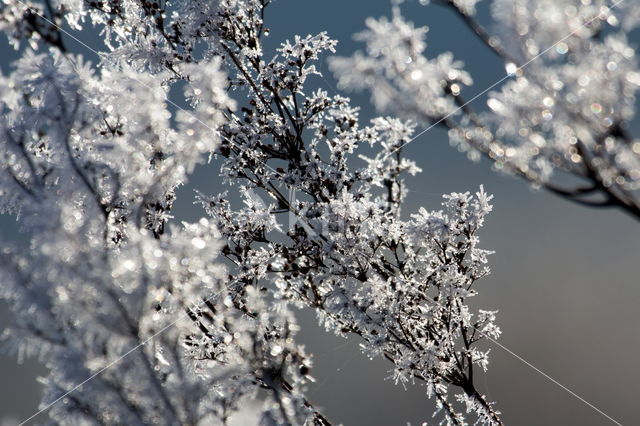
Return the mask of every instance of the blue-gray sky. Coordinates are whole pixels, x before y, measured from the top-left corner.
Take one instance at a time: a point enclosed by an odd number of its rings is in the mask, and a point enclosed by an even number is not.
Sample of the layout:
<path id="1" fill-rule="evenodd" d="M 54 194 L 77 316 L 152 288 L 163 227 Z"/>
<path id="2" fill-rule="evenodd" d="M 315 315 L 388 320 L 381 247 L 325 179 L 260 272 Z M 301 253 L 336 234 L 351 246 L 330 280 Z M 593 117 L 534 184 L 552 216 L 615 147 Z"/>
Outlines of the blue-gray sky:
<path id="1" fill-rule="evenodd" d="M 498 323 L 504 332 L 500 342 L 623 424 L 640 424 L 640 410 L 637 405 L 636 384 L 640 382 L 640 372 L 634 363 L 640 350 L 640 334 L 638 330 L 640 223 L 615 209 L 596 210 L 574 205 L 547 193 L 531 191 L 525 182 L 493 173 L 487 163 L 473 163 L 448 145 L 446 133 L 434 128 L 405 148 L 406 155 L 415 159 L 425 172 L 410 180 L 411 193 L 406 211 L 415 211 L 420 206 L 437 209 L 441 194 L 452 191 L 475 191 L 481 183 L 494 197 L 495 208 L 481 234 L 482 245 L 497 252 L 489 258 L 493 273 L 477 284 L 476 305 L 499 311 Z M 310 389 L 310 400 L 322 407 L 332 421 L 349 425 L 399 425 L 432 422 L 433 403 L 426 399 L 424 388 L 409 386 L 406 391 L 384 380 L 390 365 L 383 361 L 370 361 L 360 354 L 355 340 L 345 341 L 316 328 L 313 315 L 300 315 L 304 330 L 299 334 L 316 358 L 313 374 L 318 380 Z M 507 425 L 606 425 L 612 422 L 498 347 L 492 348 L 488 374 L 478 379 L 479 388 L 495 402 Z M 268 48 L 291 36 L 325 31 L 340 41 L 337 55 L 348 55 L 362 46 L 352 41 L 352 33 L 363 29 L 365 17 L 391 14 L 388 0 L 355 1 L 277 0 L 267 12 Z M 503 64 L 478 41 L 449 10 L 433 5 L 426 7 L 410 2 L 402 6 L 406 15 L 419 25 L 429 25 L 428 52 L 434 55 L 444 50 L 452 50 L 474 76 L 475 84 L 465 95 L 468 99 L 504 76 Z M 34 379 L 34 364 L 17 367 L 14 358 L 1 357 L 0 376 L 0 417 L 26 418 L 35 411 L 39 395 Z M 198 218 L 203 213 L 191 204 L 194 187 L 211 194 L 218 191 L 215 166 L 198 169 L 190 184 L 181 189 L 175 220 Z M 16 225 L 11 219 L 0 217 L 0 238 L 16 238 Z M 374 116 L 367 95 L 349 94 L 361 108 L 363 120 Z M 0 61 L 5 73 L 10 59 L 5 38 L 0 41 Z M 333 91 L 336 83 L 323 65 L 326 80 L 317 79 L 316 84 Z M 488 1 L 480 3 L 479 19 L 489 27 Z M 640 121 L 632 124 L 632 134 L 640 136 Z M 636 32 L 631 39 L 637 47 L 640 38 Z M 482 97 L 476 106 L 484 106 Z"/>

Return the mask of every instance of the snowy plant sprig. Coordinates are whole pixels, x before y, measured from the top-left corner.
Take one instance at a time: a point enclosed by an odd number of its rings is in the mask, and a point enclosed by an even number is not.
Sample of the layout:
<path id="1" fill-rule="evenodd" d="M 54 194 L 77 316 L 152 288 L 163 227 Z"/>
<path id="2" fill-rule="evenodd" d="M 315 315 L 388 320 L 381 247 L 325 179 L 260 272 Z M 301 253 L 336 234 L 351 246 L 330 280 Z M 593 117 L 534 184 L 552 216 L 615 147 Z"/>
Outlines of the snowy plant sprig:
<path id="1" fill-rule="evenodd" d="M 464 86 L 471 84 L 471 77 L 447 51 L 432 60 L 425 49 L 426 28 L 416 28 L 401 16 L 398 8 L 394 8 L 393 19 L 367 20 L 368 29 L 357 36 L 367 44 L 367 54 L 357 53 L 352 58 L 334 58 L 331 65 L 343 86 L 369 90 L 376 108 L 385 111 L 394 110 L 406 117 L 448 128 L 452 144 L 468 152 L 469 158 L 478 159 L 483 156 L 491 160 L 497 170 L 517 175 L 572 201 L 591 206 L 615 206 L 640 219 L 640 142 L 628 132 L 628 124 L 635 116 L 635 98 L 640 82 L 636 52 L 626 37 L 640 22 L 637 11 L 630 2 L 590 1 L 508 1 L 494 0 L 492 10 L 498 32 L 493 36 L 477 22 L 469 9 L 454 1 L 440 2 L 453 10 L 481 41 L 502 60 L 511 78 L 497 91 L 489 93 L 489 112 L 479 113 L 463 98 Z M 570 177 L 568 185 L 561 175 Z"/>
<path id="2" fill-rule="evenodd" d="M 283 43 L 274 58 L 265 59 L 261 45 L 265 0 L 170 2 L 111 0 L 103 2 L 47 2 L 44 6 L 9 1 L 0 14 L 2 29 L 15 39 L 52 49 L 50 54 L 25 54 L 14 74 L 2 80 L 2 142 L 10 154 L 2 162 L 3 209 L 19 211 L 26 227 L 37 232 L 29 250 L 4 249 L 2 272 L 10 284 L 4 294 L 16 305 L 16 326 L 10 338 L 23 351 L 40 349 L 50 371 L 44 408 L 90 375 L 99 374 L 84 385 L 82 396 L 71 391 L 65 404 L 51 406 L 52 420 L 62 423 L 76 422 L 193 424 L 227 420 L 260 389 L 266 391 L 261 421 L 267 424 L 329 424 L 304 396 L 312 360 L 295 341 L 297 326 L 290 307 L 313 308 L 324 326 L 337 334 L 360 336 L 365 354 L 389 359 L 392 379 L 403 385 L 414 380 L 424 381 L 449 424 L 464 424 L 464 418 L 449 395 L 449 387 L 460 388 L 458 397 L 482 424 L 500 424 L 499 414 L 474 385 L 474 372 L 487 367 L 487 354 L 475 345 L 481 337 L 498 337 L 494 311 L 472 311 L 465 302 L 476 293 L 472 285 L 488 273 L 485 250 L 479 249 L 477 232 L 491 208 L 485 191 L 445 196 L 442 212 L 422 210 L 405 220 L 400 211 L 407 192 L 402 175 L 420 171 L 415 163 L 401 156 L 400 147 L 410 139 L 415 126 L 394 118 L 378 118 L 363 127 L 349 99 L 303 88 L 317 72 L 313 62 L 337 43 L 323 33 Z M 224 195 L 199 197 L 211 217 L 190 225 L 170 226 L 176 188 L 207 153 L 215 153 L 227 182 L 240 187 L 245 206 L 234 208 Z M 42 22 L 66 22 L 74 29 L 91 22 L 103 31 L 105 43 L 100 72 L 66 53 L 65 39 L 57 30 L 47 36 Z M 184 81 L 191 109 L 171 117 L 165 97 L 175 81 Z M 458 65 L 445 56 L 434 63 L 419 64 L 428 72 L 443 72 Z M 239 110 L 226 92 L 231 89 L 242 95 Z M 445 114 L 452 104 L 442 101 L 435 110 Z M 417 43 L 410 47 L 416 58 L 424 47 Z M 291 218 L 291 225 L 283 236 L 283 217 Z M 436 99 L 443 93 L 434 85 L 429 91 Z M 462 71 L 451 81 L 469 82 Z M 37 20 L 20 19 L 35 12 Z M 218 252 L 228 260 L 224 268 Z"/>
<path id="3" fill-rule="evenodd" d="M 268 295 L 248 288 L 242 307 L 231 302 L 225 270 L 218 258 L 221 234 L 204 219 L 196 224 L 167 228 L 176 189 L 219 141 L 219 128 L 235 105 L 226 92 L 227 78 L 217 57 L 203 58 L 197 63 L 180 64 L 181 77 L 190 83 L 186 96 L 200 95 L 206 101 L 194 103 L 192 111 L 170 119 L 166 82 L 176 77 L 171 64 L 153 68 L 153 62 L 123 63 L 108 57 L 99 69 L 67 53 L 63 45 L 27 32 L 32 41 L 48 44 L 54 49 L 42 55 L 26 50 L 12 74 L 0 78 L 0 143 L 6 153 L 0 163 L 0 208 L 19 216 L 21 226 L 33 236 L 28 247 L 14 247 L 3 243 L 0 273 L 3 282 L 2 297 L 11 301 L 15 322 L 4 334 L 7 345 L 22 356 L 38 356 L 49 370 L 41 406 L 56 423 L 153 424 L 197 424 L 226 421 L 260 390 L 267 390 L 261 417 L 266 423 L 327 424 L 302 394 L 311 359 L 295 341 L 296 321 L 285 305 L 268 301 Z M 83 8 L 65 7 L 60 13 L 83 14 Z M 124 14 L 118 24 L 126 28 L 132 18 Z"/>
<path id="4" fill-rule="evenodd" d="M 467 193 L 446 196 L 442 211 L 430 212 L 424 209 L 407 221 L 401 218 L 401 206 L 407 194 L 402 174 L 419 172 L 415 163 L 401 156 L 399 148 L 410 139 L 415 126 L 394 118 L 377 118 L 365 127 L 359 124 L 358 112 L 346 98 L 319 90 L 306 93 L 302 90 L 308 77 L 317 71 L 312 61 L 324 51 L 333 51 L 335 43 L 323 33 L 284 42 L 274 58 L 265 62 L 255 58 L 252 51 L 246 52 L 234 32 L 226 32 L 220 44 L 237 70 L 236 87 L 246 91 L 248 99 L 223 128 L 219 156 L 223 157 L 222 175 L 239 188 L 245 204 L 236 209 L 225 194 L 199 197 L 228 242 L 221 252 L 233 264 L 229 286 L 235 294 L 233 302 L 243 306 L 247 289 L 257 287 L 273 293 L 275 298 L 302 308 L 312 307 L 325 328 L 340 335 L 359 335 L 365 355 L 386 357 L 392 364 L 391 376 L 398 384 L 423 380 L 450 424 L 462 424 L 465 418 L 448 398 L 449 386 L 459 387 L 469 409 L 485 424 L 500 424 L 499 414 L 473 384 L 474 370 L 487 368 L 487 354 L 474 345 L 484 336 L 499 336 L 493 311 L 472 312 L 465 302 L 475 294 L 473 283 L 487 274 L 487 252 L 479 248 L 477 233 L 491 207 L 484 190 L 473 196 Z M 364 155 L 363 146 L 371 146 L 374 155 Z"/>

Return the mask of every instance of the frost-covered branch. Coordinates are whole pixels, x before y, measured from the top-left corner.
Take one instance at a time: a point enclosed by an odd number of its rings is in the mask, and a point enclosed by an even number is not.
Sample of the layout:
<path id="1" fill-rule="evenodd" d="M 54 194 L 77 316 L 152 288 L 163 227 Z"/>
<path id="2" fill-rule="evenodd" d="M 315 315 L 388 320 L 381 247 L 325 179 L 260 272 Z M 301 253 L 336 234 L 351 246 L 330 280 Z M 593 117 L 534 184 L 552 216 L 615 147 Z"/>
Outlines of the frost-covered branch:
<path id="1" fill-rule="evenodd" d="M 45 54 L 26 50 L 12 74 L 0 80 L 1 107 L 0 142 L 7 155 L 1 161 L 0 186 L 3 210 L 20 214 L 22 225 L 33 233 L 29 248 L 7 247 L 2 252 L 3 297 L 12 301 L 16 322 L 5 338 L 26 355 L 39 355 L 50 370 L 43 407 L 56 423 L 92 422 L 115 424 L 225 424 L 249 398 L 263 397 L 263 424 L 330 424 L 304 394 L 312 359 L 294 339 L 298 328 L 291 308 L 314 309 L 322 326 L 337 334 L 359 338 L 365 355 L 389 359 L 392 378 L 401 385 L 424 380 L 448 424 L 466 424 L 458 401 L 483 424 L 501 424 L 498 411 L 475 387 L 474 377 L 488 366 L 488 353 L 476 345 L 484 336 L 499 337 L 494 311 L 471 311 L 466 301 L 476 294 L 475 282 L 488 274 L 487 251 L 479 248 L 478 233 L 492 206 L 482 187 L 476 194 L 456 193 L 445 196 L 440 211 L 422 209 L 407 218 L 400 209 L 407 194 L 403 174 L 420 172 L 415 163 L 401 156 L 401 148 L 412 136 L 414 124 L 390 117 L 377 118 L 364 126 L 347 98 L 304 87 L 318 72 L 314 63 L 337 43 L 324 33 L 284 42 L 273 59 L 266 59 L 261 45 L 267 1 L 237 0 L 179 2 L 119 0 L 77 2 L 63 0 L 51 2 L 48 16 L 38 4 L 8 1 L 0 14 L 1 28 L 16 41 L 50 49 Z M 176 189 L 207 153 L 219 162 L 227 184 L 240 194 L 245 205 L 238 207 L 216 188 L 207 188 L 197 197 L 209 216 L 193 224 L 172 224 L 171 215 Z M 29 13 L 62 21 L 75 30 L 91 22 L 103 32 L 106 48 L 98 68 L 68 53 L 59 40 L 24 26 L 20 18 Z M 167 93 L 177 82 L 184 83 L 188 108 L 171 115 Z M 443 56 L 431 69 L 450 72 L 451 56 Z M 435 110 L 446 111 L 453 101 L 440 104 Z M 452 400 L 450 388 L 460 389 Z"/>
<path id="2" fill-rule="evenodd" d="M 497 170 L 520 176 L 537 187 L 543 187 L 572 201 L 591 206 L 615 206 L 640 219 L 640 142 L 628 133 L 628 124 L 635 115 L 635 97 L 640 81 L 635 49 L 627 40 L 627 34 L 640 23 L 637 11 L 628 1 L 615 3 L 604 0 L 577 3 L 571 0 L 493 1 L 492 12 L 500 32 L 493 37 L 473 16 L 473 9 L 449 0 L 440 2 L 454 11 L 482 42 L 502 59 L 511 78 L 498 92 L 490 92 L 488 103 L 491 112 L 479 113 L 463 97 L 464 86 L 472 83 L 471 77 L 448 52 L 431 60 L 425 53 L 425 28 L 417 28 L 405 21 L 396 7 L 392 20 L 368 20 L 367 30 L 359 34 L 359 38 L 367 43 L 367 53 L 333 60 L 332 68 L 339 75 L 342 85 L 370 90 L 377 109 L 398 111 L 406 117 L 447 127 L 452 144 L 466 151 L 472 159 L 489 158 Z M 562 182 L 558 175 L 570 176 L 577 183 L 572 187 Z"/>

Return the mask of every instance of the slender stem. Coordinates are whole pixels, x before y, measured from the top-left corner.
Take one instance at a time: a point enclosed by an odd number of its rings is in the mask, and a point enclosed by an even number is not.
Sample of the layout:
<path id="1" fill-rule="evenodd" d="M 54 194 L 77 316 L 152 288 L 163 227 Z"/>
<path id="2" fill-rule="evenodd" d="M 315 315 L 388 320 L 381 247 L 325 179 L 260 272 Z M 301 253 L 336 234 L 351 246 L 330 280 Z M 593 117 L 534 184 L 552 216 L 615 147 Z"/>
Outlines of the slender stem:
<path id="1" fill-rule="evenodd" d="M 520 61 L 519 61 L 509 54 L 501 45 L 499 41 L 488 33 L 488 31 L 471 16 L 465 13 L 451 0 L 447 0 L 446 5 L 453 9 L 462 20 L 490 50 L 507 62 L 510 62 L 518 65 Z"/>
<path id="2" fill-rule="evenodd" d="M 586 172 L 568 171 L 572 174 L 587 180 L 591 184 L 587 187 L 580 187 L 568 189 L 549 182 L 541 181 L 533 178 L 526 172 L 516 165 L 509 163 L 505 163 L 510 167 L 512 172 L 526 180 L 541 186 L 550 192 L 577 204 L 590 207 L 617 207 L 640 221 L 640 204 L 628 193 L 619 194 L 614 191 L 615 186 L 606 186 L 593 165 L 587 148 L 580 142 L 577 146 L 586 168 Z M 463 112 L 479 129 L 488 130 L 469 105 L 461 96 L 456 95 L 455 100 Z M 495 163 L 487 143 L 471 145 L 486 158 Z M 462 130 L 456 122 L 448 118 L 439 121 L 439 124 L 451 130 Z M 606 199 L 602 201 L 585 200 L 583 196 L 598 192 L 604 195 Z M 487 133 L 492 135 L 491 143 L 495 143 L 501 146 L 505 146 L 502 142 L 496 139 L 492 132 Z M 431 117 L 426 118 L 433 121 Z"/>

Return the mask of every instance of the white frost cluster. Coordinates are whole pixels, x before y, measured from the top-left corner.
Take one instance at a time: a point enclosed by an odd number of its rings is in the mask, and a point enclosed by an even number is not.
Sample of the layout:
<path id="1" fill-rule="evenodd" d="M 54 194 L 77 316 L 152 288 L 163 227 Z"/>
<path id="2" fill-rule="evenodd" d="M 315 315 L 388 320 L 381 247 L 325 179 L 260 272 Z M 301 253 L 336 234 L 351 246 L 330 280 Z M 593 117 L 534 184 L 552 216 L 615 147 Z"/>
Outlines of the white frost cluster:
<path id="1" fill-rule="evenodd" d="M 473 384 L 474 370 L 487 369 L 487 353 L 476 346 L 478 339 L 500 336 L 493 311 L 471 309 L 466 301 L 476 294 L 475 282 L 488 274 L 487 251 L 479 247 L 478 232 L 492 207 L 485 191 L 445 195 L 441 210 L 421 209 L 407 219 L 400 210 L 407 193 L 403 175 L 421 171 L 413 161 L 402 157 L 401 148 L 412 136 L 415 124 L 386 116 L 363 125 L 348 98 L 303 90 L 307 80 L 318 73 L 314 62 L 337 44 L 324 33 L 284 42 L 274 58 L 265 61 L 261 45 L 265 0 L 237 0 L 174 2 L 119 0 L 49 2 L 50 6 L 6 0 L 0 12 L 0 28 L 18 45 L 22 41 L 42 50 L 26 49 L 10 75 L 0 77 L 0 209 L 15 214 L 31 237 L 29 247 L 0 246 L 0 296 L 12 303 L 14 322 L 3 338 L 22 356 L 38 356 L 49 370 L 42 406 L 55 424 L 224 424 L 249 401 L 261 397 L 260 424 L 331 424 L 304 395 L 312 361 L 295 339 L 298 328 L 292 308 L 314 309 L 322 325 L 336 334 L 359 338 L 366 356 L 387 358 L 396 383 L 423 381 L 450 425 L 466 422 L 456 402 L 461 400 L 482 424 L 500 424 L 499 414 Z M 427 98 L 422 114 L 447 114 L 455 105 L 446 95 L 458 84 L 472 84 L 469 76 L 448 53 L 435 60 L 424 59 L 424 30 L 412 28 L 397 13 L 392 20 L 371 21 L 363 36 L 376 56 L 357 72 L 370 72 L 374 81 L 381 81 L 381 73 L 408 80 L 393 89 Z M 243 197 L 243 206 L 235 206 L 226 194 L 197 196 L 209 216 L 189 225 L 173 223 L 171 213 L 177 189 L 205 156 L 217 162 L 226 181 Z M 92 23 L 102 32 L 107 48 L 98 67 L 68 53 L 65 37 L 49 21 L 80 29 Z M 174 114 L 166 95 L 180 83 L 189 108 Z M 391 54 L 385 46 L 389 33 L 400 47 Z M 463 396 L 450 399 L 448 388 L 457 387 Z M 402 106 L 407 113 L 418 105 L 412 101 Z M 392 99 L 379 96 L 380 107 Z M 349 66 L 336 60 L 336 68 Z"/>
<path id="2" fill-rule="evenodd" d="M 494 0 L 492 10 L 500 37 L 491 35 L 458 4 L 450 0 L 446 2 L 490 49 L 504 60 L 506 72 L 512 77 L 500 89 L 489 94 L 488 105 L 490 113 L 479 113 L 463 98 L 464 85 L 471 85 L 471 78 L 447 52 L 432 60 L 424 52 L 424 30 L 416 29 L 395 10 L 393 20 L 367 20 L 368 30 L 358 36 L 367 43 L 367 53 L 332 60 L 333 69 L 344 86 L 369 90 L 376 107 L 427 123 L 436 123 L 448 129 L 452 143 L 476 160 L 483 156 L 492 160 L 496 169 L 521 176 L 536 186 L 540 186 L 579 203 L 619 207 L 640 217 L 640 141 L 629 133 L 628 124 L 635 116 L 635 102 L 640 83 L 640 73 L 635 49 L 626 36 L 640 24 L 637 7 L 631 2 L 613 2 L 606 0 Z M 558 174 L 571 176 L 577 183 L 571 187 Z"/>
<path id="3" fill-rule="evenodd" d="M 458 87 L 473 84 L 470 75 L 462 69 L 463 63 L 454 59 L 450 52 L 443 53 L 434 59 L 426 59 L 425 54 L 426 45 L 425 38 L 428 31 L 426 27 L 416 28 L 402 17 L 398 8 L 394 8 L 392 20 L 383 17 L 378 20 L 370 18 L 366 22 L 367 30 L 357 34 L 356 39 L 367 43 L 367 56 L 359 52 L 350 58 L 330 58 L 330 68 L 338 75 L 340 87 L 370 90 L 373 102 L 378 109 L 419 119 L 427 117 L 441 117 L 453 112 L 456 107 L 454 99 L 447 95 L 452 86 Z"/>

